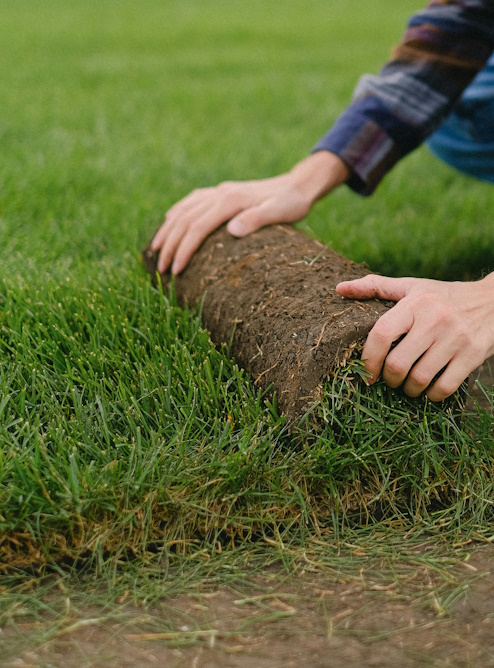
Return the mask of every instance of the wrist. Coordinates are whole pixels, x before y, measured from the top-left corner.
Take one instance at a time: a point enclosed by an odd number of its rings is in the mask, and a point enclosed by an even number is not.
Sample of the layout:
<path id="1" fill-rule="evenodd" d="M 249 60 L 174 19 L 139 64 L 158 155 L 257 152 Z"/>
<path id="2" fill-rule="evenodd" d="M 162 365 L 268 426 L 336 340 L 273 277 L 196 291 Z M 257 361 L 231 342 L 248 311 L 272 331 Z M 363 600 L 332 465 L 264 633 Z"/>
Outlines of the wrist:
<path id="1" fill-rule="evenodd" d="M 483 321 L 484 325 L 487 329 L 489 341 L 489 346 L 487 356 L 489 357 L 494 355 L 494 272 L 492 272 L 479 281 L 478 281 L 477 285 L 482 288 L 482 298 L 484 305 Z"/>
<path id="2" fill-rule="evenodd" d="M 350 175 L 350 170 L 342 160 L 336 155 L 328 151 L 323 150 L 312 154 L 300 162 L 295 165 L 289 173 L 289 177 L 293 182 L 294 186 L 308 198 L 312 203 L 319 199 L 330 192 L 343 183 L 347 181 Z"/>

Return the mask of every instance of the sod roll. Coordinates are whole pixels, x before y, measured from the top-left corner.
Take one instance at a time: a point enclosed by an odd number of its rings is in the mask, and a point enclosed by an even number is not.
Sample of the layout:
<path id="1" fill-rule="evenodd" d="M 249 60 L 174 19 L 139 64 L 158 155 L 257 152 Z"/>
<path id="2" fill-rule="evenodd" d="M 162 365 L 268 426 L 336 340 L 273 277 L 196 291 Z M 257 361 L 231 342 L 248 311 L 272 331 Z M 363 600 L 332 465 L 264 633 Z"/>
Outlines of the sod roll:
<path id="1" fill-rule="evenodd" d="M 202 318 L 214 344 L 231 343 L 231 352 L 238 364 L 251 374 L 257 386 L 275 392 L 278 410 L 285 414 L 290 422 L 296 422 L 319 400 L 323 384 L 338 365 L 343 364 L 362 343 L 374 323 L 392 304 L 376 300 L 360 301 L 342 299 L 334 289 L 339 281 L 365 276 L 368 269 L 349 260 L 290 226 L 278 225 L 264 228 L 252 235 L 239 239 L 232 237 L 223 227 L 206 239 L 184 272 L 176 278 L 176 292 L 179 303 L 194 306 L 204 296 Z M 156 267 L 158 255 L 147 246 L 143 252 L 143 263 L 153 280 L 157 281 Z M 170 274 L 160 276 L 164 286 L 169 283 Z"/>

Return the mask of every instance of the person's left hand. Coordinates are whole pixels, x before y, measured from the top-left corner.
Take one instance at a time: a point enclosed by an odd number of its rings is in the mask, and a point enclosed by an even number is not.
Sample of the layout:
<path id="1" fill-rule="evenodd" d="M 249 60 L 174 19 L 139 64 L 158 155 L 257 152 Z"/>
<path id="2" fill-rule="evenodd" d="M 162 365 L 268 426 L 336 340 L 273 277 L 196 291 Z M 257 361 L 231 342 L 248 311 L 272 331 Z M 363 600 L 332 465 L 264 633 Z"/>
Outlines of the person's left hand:
<path id="1" fill-rule="evenodd" d="M 369 334 L 362 353 L 367 369 L 372 375 L 368 382 L 375 383 L 382 369 L 382 377 L 388 386 L 395 388 L 404 383 L 404 392 L 414 398 L 424 392 L 433 401 L 440 401 L 453 394 L 467 376 L 494 353 L 494 273 L 477 282 L 449 282 L 412 278 L 392 278 L 370 274 L 364 278 L 340 283 L 337 287 L 338 294 L 348 298 L 364 299 L 377 298 L 396 301 L 396 305 L 379 319 Z M 391 345 L 403 337 L 391 351 Z"/>

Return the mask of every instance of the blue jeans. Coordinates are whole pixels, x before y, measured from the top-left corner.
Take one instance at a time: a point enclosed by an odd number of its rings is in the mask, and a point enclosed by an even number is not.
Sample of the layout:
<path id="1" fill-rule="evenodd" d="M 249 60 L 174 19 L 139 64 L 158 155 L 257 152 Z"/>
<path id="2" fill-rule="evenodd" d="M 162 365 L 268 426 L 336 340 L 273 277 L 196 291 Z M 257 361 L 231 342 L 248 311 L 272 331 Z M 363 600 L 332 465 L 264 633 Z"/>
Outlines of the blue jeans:
<path id="1" fill-rule="evenodd" d="M 458 170 L 482 180 L 494 182 L 494 53 L 487 63 L 485 67 L 465 90 L 458 104 L 439 129 L 428 139 L 427 144 L 433 153 L 445 162 Z"/>

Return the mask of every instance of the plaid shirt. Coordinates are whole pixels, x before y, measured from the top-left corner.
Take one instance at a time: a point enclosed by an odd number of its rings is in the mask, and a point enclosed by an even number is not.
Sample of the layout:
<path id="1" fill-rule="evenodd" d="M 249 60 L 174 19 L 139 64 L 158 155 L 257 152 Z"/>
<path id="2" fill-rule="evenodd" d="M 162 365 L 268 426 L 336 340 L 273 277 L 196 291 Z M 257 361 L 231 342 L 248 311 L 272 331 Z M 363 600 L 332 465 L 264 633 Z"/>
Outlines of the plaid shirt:
<path id="1" fill-rule="evenodd" d="M 424 10 L 412 16 L 402 42 L 394 49 L 391 59 L 377 76 L 364 75 L 357 85 L 352 102 L 328 133 L 318 142 L 312 151 L 327 150 L 339 156 L 353 171 L 347 185 L 363 195 L 370 195 L 384 176 L 400 159 L 419 145 L 441 125 L 474 77 L 483 67 L 494 50 L 494 0 L 433 0 Z"/>

